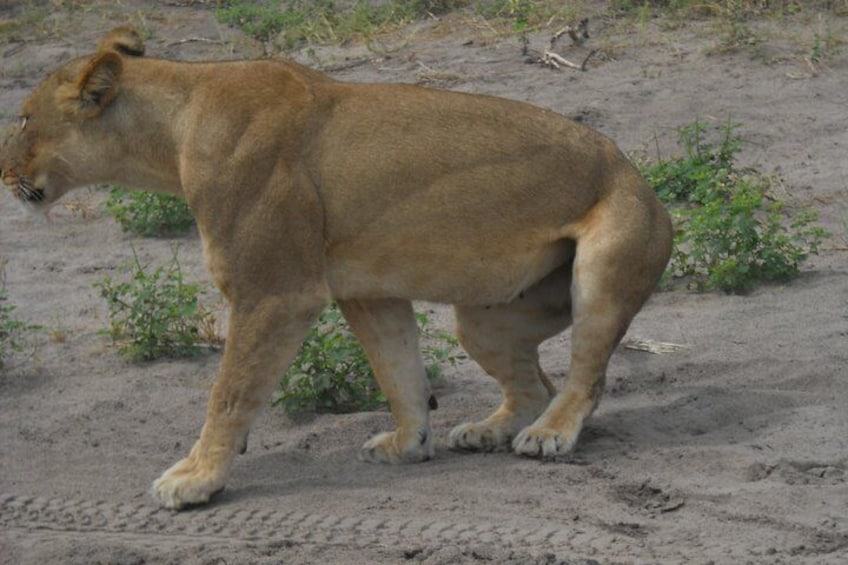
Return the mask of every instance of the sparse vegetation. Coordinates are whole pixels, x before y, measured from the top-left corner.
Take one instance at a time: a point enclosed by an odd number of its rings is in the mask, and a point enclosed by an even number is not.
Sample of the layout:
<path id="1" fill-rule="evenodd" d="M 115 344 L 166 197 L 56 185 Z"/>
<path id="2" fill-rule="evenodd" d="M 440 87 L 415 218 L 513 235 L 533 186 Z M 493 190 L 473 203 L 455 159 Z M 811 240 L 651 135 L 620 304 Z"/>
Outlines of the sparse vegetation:
<path id="1" fill-rule="evenodd" d="M 171 263 L 151 269 L 141 263 L 134 249 L 132 262 L 128 265 L 130 279 L 118 283 L 108 276 L 94 285 L 108 303 L 110 322 L 108 333 L 117 345 L 119 353 L 134 361 L 147 361 L 165 357 L 186 357 L 198 354 L 205 345 L 215 344 L 214 316 L 199 303 L 200 286 L 185 282 L 175 249 Z"/>
<path id="2" fill-rule="evenodd" d="M 581 15 L 581 4 L 573 2 L 563 2 L 555 0 L 477 0 L 471 4 L 472 11 L 481 16 L 497 29 L 515 33 L 523 33 L 541 29 L 547 27 L 560 27 L 566 23 L 570 23 Z"/>
<path id="3" fill-rule="evenodd" d="M 843 35 L 835 32 L 829 19 L 819 15 L 809 55 L 809 59 L 816 64 L 823 64 L 840 54 L 844 47 L 846 40 Z"/>
<path id="4" fill-rule="evenodd" d="M 612 5 L 616 10 L 628 12 L 647 9 L 669 13 L 675 13 L 690 17 L 700 16 L 705 17 L 712 16 L 739 19 L 762 15 L 789 15 L 805 9 L 825 10 L 840 14 L 848 13 L 848 0 L 793 0 L 774 2 L 766 0 L 613 0 Z"/>
<path id="5" fill-rule="evenodd" d="M 145 192 L 131 192 L 119 187 L 111 189 L 106 205 L 107 210 L 116 220 L 125 232 L 131 232 L 144 237 L 156 237 L 180 235 L 188 231 L 194 224 L 194 219 L 184 199 L 178 196 L 169 194 Z"/>
<path id="6" fill-rule="evenodd" d="M 16 307 L 9 299 L 5 286 L 5 261 L 0 260 L 0 370 L 6 366 L 7 361 L 14 352 L 20 352 L 28 348 L 29 342 L 28 337 L 30 333 L 41 329 L 40 326 L 34 325 L 18 319 L 13 314 Z"/>
<path id="7" fill-rule="evenodd" d="M 274 402 L 288 411 L 349 412 L 375 409 L 385 405 L 386 399 L 378 387 L 364 351 L 342 316 L 338 308 L 334 305 L 324 311 L 302 346 L 297 357 L 283 377 Z M 431 329 L 428 317 L 419 311 L 416 315 L 421 333 L 422 351 L 428 376 L 432 380 L 438 379 L 445 365 L 456 363 L 460 356 L 456 351 L 457 342 L 453 336 Z"/>
<path id="8" fill-rule="evenodd" d="M 697 121 L 678 130 L 684 155 L 643 166 L 642 171 L 661 199 L 670 205 L 676 225 L 675 247 L 666 276 L 667 281 L 684 280 L 698 290 L 720 289 L 727 292 L 745 292 L 761 282 L 790 280 L 799 274 L 799 266 L 811 254 L 816 253 L 826 232 L 815 224 L 817 217 L 814 211 L 789 207 L 772 192 L 773 179 L 752 168 L 740 168 L 735 161 L 743 140 L 737 135 L 738 125 L 729 122 L 722 128 L 719 142 L 708 142 L 709 130 L 704 123 Z"/>
<path id="9" fill-rule="evenodd" d="M 361 0 L 341 5 L 331 0 L 269 0 L 264 2 L 232 1 L 216 10 L 216 16 L 220 22 L 240 27 L 244 32 L 261 41 L 275 43 L 284 48 L 290 48 L 305 42 L 334 43 L 355 39 L 370 38 L 375 32 L 388 26 L 401 24 L 435 13 L 441 13 L 464 4 L 463 0 L 391 0 L 377 3 Z"/>
<path id="10" fill-rule="evenodd" d="M 355 39 L 369 39 L 378 33 L 415 20 L 466 8 L 492 22 L 502 21 L 513 31 L 519 32 L 545 24 L 558 23 L 576 14 L 570 4 L 551 0 L 387 0 L 383 2 L 370 2 L 366 0 L 357 0 L 340 5 L 332 0 L 269 0 L 262 2 L 241 0 L 229 2 L 216 10 L 218 21 L 239 27 L 246 33 L 261 41 L 273 43 L 286 50 L 306 42 L 337 43 Z"/>

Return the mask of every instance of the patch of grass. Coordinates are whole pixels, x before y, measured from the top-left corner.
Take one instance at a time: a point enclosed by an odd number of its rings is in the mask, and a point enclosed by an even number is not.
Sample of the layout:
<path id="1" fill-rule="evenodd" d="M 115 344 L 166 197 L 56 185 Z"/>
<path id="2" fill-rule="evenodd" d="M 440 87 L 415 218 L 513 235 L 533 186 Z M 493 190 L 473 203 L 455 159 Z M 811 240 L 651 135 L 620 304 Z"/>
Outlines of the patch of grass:
<path id="1" fill-rule="evenodd" d="M 30 1 L 15 3 L 7 7 L 8 13 L 5 18 L 0 19 L 0 36 L 7 37 L 13 37 L 20 33 L 35 27 L 42 26 L 50 14 L 50 10 L 46 3 L 37 3 Z"/>
<path id="2" fill-rule="evenodd" d="M 714 16 L 739 19 L 763 15 L 784 15 L 791 14 L 804 10 L 828 11 L 837 14 L 844 14 L 848 9 L 848 0 L 783 0 L 779 1 L 759 0 L 614 0 L 610 3 L 614 9 L 623 12 L 636 12 L 642 10 L 651 10 L 657 12 L 676 14 L 688 17 L 699 16 Z"/>
<path id="3" fill-rule="evenodd" d="M 556 25 L 573 20 L 577 15 L 580 9 L 579 3 L 553 0 L 477 0 L 471 4 L 473 11 L 485 19 L 495 23 L 499 21 L 507 24 L 513 32 L 524 32 L 540 28 L 544 26 Z"/>
<path id="4" fill-rule="evenodd" d="M 120 187 L 112 188 L 106 204 L 106 209 L 116 220 L 125 232 L 131 232 L 144 237 L 158 237 L 180 235 L 191 229 L 194 224 L 194 218 L 184 199 L 170 194 L 143 192 L 130 192 Z"/>
<path id="5" fill-rule="evenodd" d="M 5 261 L 0 260 L 0 369 L 3 369 L 13 353 L 22 351 L 29 348 L 30 342 L 28 338 L 31 333 L 40 330 L 40 326 L 34 325 L 18 319 L 13 314 L 16 307 L 9 299 L 5 286 Z"/>
<path id="6" fill-rule="evenodd" d="M 706 50 L 706 54 L 711 55 L 733 53 L 746 50 L 756 55 L 756 48 L 763 43 L 763 39 L 752 27 L 749 22 L 741 19 L 730 18 L 728 19 L 720 20 L 716 27 L 716 35 L 717 43 Z"/>
<path id="7" fill-rule="evenodd" d="M 338 413 L 378 409 L 386 404 L 386 398 L 378 387 L 364 351 L 350 329 L 337 306 L 333 305 L 324 311 L 301 347 L 297 357 L 283 377 L 274 402 L 289 412 L 310 411 Z M 460 357 L 455 349 L 458 344 L 455 338 L 443 332 L 432 330 L 427 315 L 417 311 L 416 316 L 419 323 L 423 355 L 428 376 L 432 381 L 439 378 L 445 365 L 454 365 Z"/>
<path id="8" fill-rule="evenodd" d="M 818 21 L 813 39 L 813 43 L 809 53 L 809 58 L 813 63 L 820 64 L 832 59 L 842 53 L 846 40 L 842 35 L 834 31 L 831 25 L 831 20 L 820 15 Z"/>
<path id="9" fill-rule="evenodd" d="M 799 266 L 811 255 L 815 254 L 827 232 L 816 225 L 817 213 L 807 209 L 792 209 L 772 193 L 773 179 L 752 168 L 740 168 L 735 161 L 743 143 L 737 132 L 739 125 L 728 122 L 722 130 L 718 142 L 708 141 L 710 131 L 704 123 L 698 121 L 679 129 L 680 143 L 685 153 L 681 156 L 642 166 L 642 172 L 662 200 L 670 205 L 676 226 L 675 246 L 665 281 L 683 280 L 699 291 L 714 289 L 737 293 L 750 290 L 759 283 L 771 281 L 785 282 L 799 275 Z"/>
<path id="10" fill-rule="evenodd" d="M 257 1 L 235 0 L 216 9 L 216 17 L 221 22 L 239 27 L 247 34 L 263 42 L 273 42 L 284 48 L 292 48 L 305 42 L 338 43 L 353 39 L 370 38 L 376 31 L 392 25 L 398 25 L 436 13 L 441 13 L 465 5 L 465 0 L 388 0 L 384 2 L 371 2 L 367 0 L 356 0 L 352 2 L 337 2 L 333 0 L 275 0 Z"/>
<path id="11" fill-rule="evenodd" d="M 185 357 L 197 355 L 204 347 L 215 343 L 214 318 L 210 312 L 203 308 L 198 299 L 202 289 L 197 285 L 186 283 L 174 247 L 172 260 L 169 264 L 152 269 L 142 264 L 133 248 L 133 258 L 128 267 L 130 278 L 119 283 L 107 277 L 94 285 L 108 303 L 110 323 L 108 333 L 117 345 L 119 353 L 135 362 L 148 361 L 165 357 Z"/>

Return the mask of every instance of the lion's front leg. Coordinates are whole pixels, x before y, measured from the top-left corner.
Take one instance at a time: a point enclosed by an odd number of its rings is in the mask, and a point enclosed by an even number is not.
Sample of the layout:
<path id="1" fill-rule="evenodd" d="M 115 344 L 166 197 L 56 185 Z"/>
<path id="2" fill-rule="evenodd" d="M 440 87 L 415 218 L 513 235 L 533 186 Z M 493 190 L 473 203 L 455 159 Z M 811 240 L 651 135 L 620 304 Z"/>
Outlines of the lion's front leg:
<path id="1" fill-rule="evenodd" d="M 378 434 L 365 443 L 360 452 L 360 458 L 369 462 L 398 463 L 416 462 L 431 458 L 433 454 L 433 446 L 429 423 L 429 403 L 430 391 L 418 346 L 418 330 L 411 303 L 405 300 L 387 299 L 383 300 L 340 300 L 338 304 L 363 346 L 382 392 L 386 395 L 397 427 L 395 431 Z"/>
<path id="2" fill-rule="evenodd" d="M 284 299 L 274 297 L 266 299 L 250 306 L 234 305 L 221 369 L 213 387 L 207 409 L 206 420 L 200 436 L 188 456 L 171 467 L 153 484 L 152 493 L 166 507 L 176 509 L 207 502 L 212 495 L 223 489 L 234 456 L 244 445 L 248 431 L 260 407 L 265 403 L 282 372 L 295 355 L 310 326 L 324 305 L 313 301 L 304 305 L 301 296 Z"/>

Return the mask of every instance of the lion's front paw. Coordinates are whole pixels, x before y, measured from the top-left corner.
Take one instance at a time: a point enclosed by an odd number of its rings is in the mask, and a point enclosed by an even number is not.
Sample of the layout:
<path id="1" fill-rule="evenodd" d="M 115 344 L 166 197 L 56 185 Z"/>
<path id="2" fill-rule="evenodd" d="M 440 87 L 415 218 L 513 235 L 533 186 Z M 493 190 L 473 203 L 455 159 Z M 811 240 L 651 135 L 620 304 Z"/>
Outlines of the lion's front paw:
<path id="1" fill-rule="evenodd" d="M 569 453 L 576 444 L 578 433 L 565 434 L 561 431 L 536 425 L 532 425 L 521 431 L 513 440 L 512 445 L 515 452 L 522 455 L 534 457 L 553 457 Z"/>
<path id="2" fill-rule="evenodd" d="M 460 424 L 452 429 L 448 437 L 448 444 L 451 449 L 456 449 L 478 451 L 501 451 L 508 450 L 514 433 L 513 428 L 504 422 L 493 422 L 488 419 L 480 422 Z"/>
<path id="3" fill-rule="evenodd" d="M 192 505 L 207 503 L 210 497 L 223 489 L 227 472 L 205 464 L 191 456 L 178 462 L 164 473 L 152 485 L 151 494 L 165 507 L 177 510 Z"/>
<path id="4" fill-rule="evenodd" d="M 363 461 L 374 463 L 387 463 L 394 464 L 419 462 L 432 458 L 434 452 L 429 430 L 422 429 L 415 433 L 405 433 L 401 430 L 381 433 L 368 440 L 362 447 L 359 453 L 359 458 Z"/>

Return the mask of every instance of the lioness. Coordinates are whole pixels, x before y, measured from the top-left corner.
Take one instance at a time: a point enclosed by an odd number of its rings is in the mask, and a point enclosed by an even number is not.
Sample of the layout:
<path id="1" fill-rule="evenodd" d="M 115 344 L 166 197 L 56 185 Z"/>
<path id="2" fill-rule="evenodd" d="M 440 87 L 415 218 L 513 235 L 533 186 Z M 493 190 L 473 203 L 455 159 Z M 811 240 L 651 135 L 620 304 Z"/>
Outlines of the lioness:
<path id="1" fill-rule="evenodd" d="M 209 400 L 204 428 L 189 454 L 155 481 L 151 490 L 163 505 L 176 509 L 203 502 L 222 489 L 235 454 L 244 449 L 249 427 L 313 322 L 329 301 L 335 300 L 364 346 L 380 387 L 388 399 L 397 429 L 369 439 L 360 451 L 363 460 L 393 463 L 424 461 L 434 454 L 428 412 L 429 388 L 418 347 L 412 299 L 454 304 L 461 345 L 503 387 L 504 403 L 484 421 L 460 424 L 449 433 L 449 447 L 470 450 L 512 450 L 522 455 L 547 457 L 569 452 L 601 396 L 609 357 L 658 281 L 669 258 L 672 234 L 668 215 L 636 169 L 608 138 L 552 112 L 510 100 L 396 84 L 345 84 L 289 61 L 189 63 L 144 58 L 144 43 L 131 28 L 117 28 L 101 40 L 98 52 L 71 61 L 42 81 L 23 106 L 21 122 L 0 156 L 3 184 L 28 208 L 45 210 L 70 189 L 93 183 L 111 183 L 183 195 L 196 217 L 209 272 L 231 306 L 231 320 L 223 360 Z M 539 367 L 537 345 L 573 324 L 570 376 L 558 393 Z"/>

